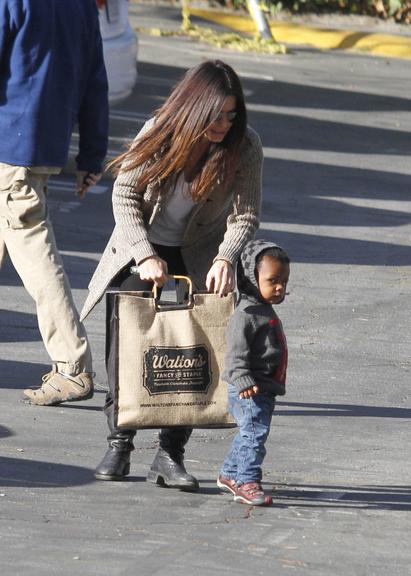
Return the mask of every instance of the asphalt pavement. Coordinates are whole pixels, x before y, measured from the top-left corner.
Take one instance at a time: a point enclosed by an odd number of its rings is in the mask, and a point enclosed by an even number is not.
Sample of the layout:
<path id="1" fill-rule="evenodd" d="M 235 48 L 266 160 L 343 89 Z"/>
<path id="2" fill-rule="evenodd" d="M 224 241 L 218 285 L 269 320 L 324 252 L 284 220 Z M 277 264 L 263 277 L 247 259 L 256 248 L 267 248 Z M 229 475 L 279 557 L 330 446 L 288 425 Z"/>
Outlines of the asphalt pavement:
<path id="1" fill-rule="evenodd" d="M 100 304 L 86 322 L 93 349 L 97 388 L 93 400 L 48 408 L 29 406 L 20 401 L 22 389 L 38 384 L 50 364 L 38 332 L 34 306 L 9 262 L 0 273 L 0 571 L 5 576 L 83 575 L 116 576 L 128 574 L 180 576 L 184 574 L 212 575 L 403 576 L 411 574 L 410 391 L 411 202 L 410 185 L 411 77 L 407 61 L 297 48 L 285 57 L 242 54 L 218 49 L 183 38 L 140 35 L 139 80 L 131 97 L 112 108 L 110 154 L 114 155 L 163 101 L 182 72 L 206 58 L 222 58 L 235 67 L 243 81 L 251 124 L 260 134 L 264 145 L 263 212 L 259 236 L 282 244 L 292 256 L 292 270 L 287 301 L 278 309 L 288 337 L 290 360 L 287 396 L 279 399 L 267 448 L 264 486 L 275 498 L 272 507 L 255 509 L 234 503 L 229 496 L 220 494 L 214 482 L 234 430 L 195 430 L 187 447 L 186 468 L 200 479 L 200 493 L 192 494 L 156 487 L 144 480 L 157 446 L 157 431 L 138 432 L 130 477 L 122 483 L 94 481 L 93 470 L 105 451 L 106 423 L 101 411 L 106 385 L 104 367 L 104 307 Z M 112 228 L 111 180 L 107 178 L 83 201 L 76 199 L 70 173 L 50 180 L 50 212 L 78 308 L 85 301 L 87 285 Z M 131 5 L 135 26 L 166 25 L 178 20 L 178 9 Z"/>

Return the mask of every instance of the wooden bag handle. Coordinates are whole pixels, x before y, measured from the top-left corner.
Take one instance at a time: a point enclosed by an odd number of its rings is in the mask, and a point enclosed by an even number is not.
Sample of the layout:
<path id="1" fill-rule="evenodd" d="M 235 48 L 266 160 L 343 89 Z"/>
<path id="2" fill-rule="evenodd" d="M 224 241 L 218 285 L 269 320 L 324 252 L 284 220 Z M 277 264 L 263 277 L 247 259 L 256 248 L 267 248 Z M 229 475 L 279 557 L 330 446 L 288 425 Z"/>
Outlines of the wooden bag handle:
<path id="1" fill-rule="evenodd" d="M 183 275 L 176 275 L 170 274 L 169 276 L 174 279 L 180 280 L 180 279 L 185 281 L 187 283 L 189 291 L 190 298 L 193 294 L 193 284 L 191 278 L 187 276 Z M 131 266 L 130 269 L 131 274 L 138 274 L 138 266 Z M 158 295 L 157 290 L 157 285 L 154 283 L 152 290 L 152 291 L 155 298 L 156 300 Z"/>
<path id="2" fill-rule="evenodd" d="M 189 292 L 188 291 L 189 297 L 192 297 L 193 293 L 193 284 L 191 278 L 187 276 L 181 275 L 175 275 L 171 274 L 170 277 L 176 280 L 183 280 L 187 283 Z M 158 289 L 156 284 L 154 284 L 152 290 L 155 299 L 157 299 L 158 295 Z"/>

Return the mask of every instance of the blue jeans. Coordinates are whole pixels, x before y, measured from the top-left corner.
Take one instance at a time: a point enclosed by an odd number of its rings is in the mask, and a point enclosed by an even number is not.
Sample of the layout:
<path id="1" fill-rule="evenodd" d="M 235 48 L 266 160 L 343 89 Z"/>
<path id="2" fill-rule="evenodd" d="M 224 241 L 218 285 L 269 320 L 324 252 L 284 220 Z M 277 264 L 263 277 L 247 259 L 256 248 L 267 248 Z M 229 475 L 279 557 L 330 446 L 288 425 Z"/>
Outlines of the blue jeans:
<path id="1" fill-rule="evenodd" d="M 266 394 L 259 394 L 247 399 L 241 399 L 234 385 L 228 385 L 229 411 L 236 420 L 239 430 L 233 440 L 230 450 L 225 459 L 219 475 L 235 480 L 239 485 L 249 482 L 261 482 L 262 476 L 261 466 L 266 454 L 265 444 L 269 434 L 271 421 L 275 405 L 275 396 Z"/>

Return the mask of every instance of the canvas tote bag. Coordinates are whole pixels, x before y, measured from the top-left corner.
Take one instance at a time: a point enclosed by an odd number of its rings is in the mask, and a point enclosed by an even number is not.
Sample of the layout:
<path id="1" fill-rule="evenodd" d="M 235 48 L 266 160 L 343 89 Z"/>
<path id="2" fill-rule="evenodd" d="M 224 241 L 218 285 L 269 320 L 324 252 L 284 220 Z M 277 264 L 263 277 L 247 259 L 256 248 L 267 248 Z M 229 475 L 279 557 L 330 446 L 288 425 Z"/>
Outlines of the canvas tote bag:
<path id="1" fill-rule="evenodd" d="M 181 426 L 196 427 L 230 427 L 236 424 L 228 413 L 227 386 L 221 379 L 225 352 L 225 328 L 234 309 L 234 293 L 222 298 L 215 294 L 205 293 L 193 293 L 190 279 L 188 303 L 165 305 L 157 300 L 154 293 L 144 292 L 109 292 L 107 297 L 115 300 L 110 303 L 114 310 L 112 330 L 116 339 L 116 391 L 114 401 L 116 426 L 136 429 Z"/>

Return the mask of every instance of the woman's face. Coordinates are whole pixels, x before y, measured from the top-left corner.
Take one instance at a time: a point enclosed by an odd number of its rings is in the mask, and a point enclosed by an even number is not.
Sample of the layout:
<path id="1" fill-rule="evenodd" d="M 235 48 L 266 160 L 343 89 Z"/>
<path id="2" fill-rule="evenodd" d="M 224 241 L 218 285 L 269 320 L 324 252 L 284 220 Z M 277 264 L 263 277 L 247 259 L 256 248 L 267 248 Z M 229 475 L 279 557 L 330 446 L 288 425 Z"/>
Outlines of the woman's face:
<path id="1" fill-rule="evenodd" d="M 229 131 L 234 121 L 236 113 L 236 100 L 235 96 L 228 96 L 225 100 L 220 112 L 215 120 L 210 125 L 205 134 L 206 138 L 213 143 L 218 143 L 222 142 Z"/>

